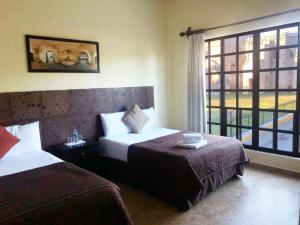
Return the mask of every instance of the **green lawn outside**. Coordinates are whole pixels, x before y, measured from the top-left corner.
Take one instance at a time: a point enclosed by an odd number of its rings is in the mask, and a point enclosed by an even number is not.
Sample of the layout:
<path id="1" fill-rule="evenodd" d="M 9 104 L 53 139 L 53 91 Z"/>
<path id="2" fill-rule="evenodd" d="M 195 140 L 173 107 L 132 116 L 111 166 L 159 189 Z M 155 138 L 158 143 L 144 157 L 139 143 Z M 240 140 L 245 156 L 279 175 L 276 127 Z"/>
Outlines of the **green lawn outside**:
<path id="1" fill-rule="evenodd" d="M 243 92 L 239 94 L 239 107 L 245 108 L 249 108 L 249 110 L 242 110 L 242 118 L 241 125 L 246 126 L 252 126 L 252 92 Z M 293 92 L 280 92 L 278 101 L 279 105 L 278 109 L 285 110 L 296 110 L 296 94 Z M 274 93 L 265 92 L 260 94 L 260 105 L 259 105 L 261 109 L 271 109 L 271 110 L 275 108 L 275 97 Z M 236 94 L 231 92 L 230 93 L 226 93 L 225 98 L 225 107 L 236 107 Z M 273 112 L 268 112 L 260 111 L 259 115 L 260 125 L 264 124 L 273 120 Z M 214 122 L 220 123 L 220 110 L 212 107 L 211 116 L 211 121 Z M 231 113 L 228 113 L 227 120 L 227 124 L 236 125 L 236 115 L 235 110 Z M 215 95 L 211 94 L 212 106 L 219 106 L 220 104 L 219 95 Z M 212 128 L 212 133 L 216 134 L 220 134 L 220 130 L 219 126 L 214 125 Z"/>

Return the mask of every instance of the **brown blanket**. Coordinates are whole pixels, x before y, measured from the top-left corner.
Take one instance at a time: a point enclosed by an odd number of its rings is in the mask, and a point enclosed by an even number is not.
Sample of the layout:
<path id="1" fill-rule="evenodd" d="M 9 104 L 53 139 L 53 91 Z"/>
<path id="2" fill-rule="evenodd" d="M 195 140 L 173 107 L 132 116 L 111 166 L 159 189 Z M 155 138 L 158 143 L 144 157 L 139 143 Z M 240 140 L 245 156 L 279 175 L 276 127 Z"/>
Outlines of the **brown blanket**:
<path id="1" fill-rule="evenodd" d="M 68 224 L 77 225 L 123 225 L 132 224 L 126 209 L 120 196 L 118 187 L 103 178 L 68 163 L 58 163 L 52 165 L 5 176 L 0 178 L 0 224 L 7 225 L 64 225 Z"/>
<path id="2" fill-rule="evenodd" d="M 204 138 L 208 141 L 208 145 L 197 149 L 188 149 L 175 147 L 175 143 L 182 140 L 182 132 L 131 145 L 128 152 L 128 164 L 130 171 L 134 174 L 135 184 L 154 195 L 170 202 L 181 209 L 188 209 L 198 202 L 208 194 L 233 176 L 243 174 L 243 163 L 248 161 L 241 142 L 235 139 L 226 137 L 211 135 L 204 135 Z"/>

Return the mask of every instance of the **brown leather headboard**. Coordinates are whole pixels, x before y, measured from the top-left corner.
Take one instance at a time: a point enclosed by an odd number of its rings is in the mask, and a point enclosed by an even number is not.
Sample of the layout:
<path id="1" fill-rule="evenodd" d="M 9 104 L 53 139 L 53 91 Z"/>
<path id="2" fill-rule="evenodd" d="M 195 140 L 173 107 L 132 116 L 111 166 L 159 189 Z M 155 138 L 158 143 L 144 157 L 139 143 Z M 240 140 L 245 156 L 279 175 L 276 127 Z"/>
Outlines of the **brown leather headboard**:
<path id="1" fill-rule="evenodd" d="M 106 113 L 126 110 L 136 102 L 142 108 L 146 108 L 154 106 L 153 86 L 147 86 L 145 87 L 108 88 L 53 91 L 16 92 L 14 93 L 0 93 L 0 125 L 4 126 L 16 124 L 23 124 L 35 121 L 40 121 L 40 128 L 41 132 L 42 146 L 46 147 L 50 145 L 64 142 L 71 133 L 73 126 L 77 128 L 79 132 L 84 138 L 95 139 L 102 135 L 102 129 L 98 120 L 100 113 Z"/>

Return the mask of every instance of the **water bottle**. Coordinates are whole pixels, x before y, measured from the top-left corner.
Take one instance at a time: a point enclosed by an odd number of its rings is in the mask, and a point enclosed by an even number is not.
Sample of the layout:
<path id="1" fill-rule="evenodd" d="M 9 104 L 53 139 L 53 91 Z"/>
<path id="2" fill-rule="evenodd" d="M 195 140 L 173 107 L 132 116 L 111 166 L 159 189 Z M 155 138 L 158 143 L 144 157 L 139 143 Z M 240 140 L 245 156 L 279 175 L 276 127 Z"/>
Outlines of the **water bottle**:
<path id="1" fill-rule="evenodd" d="M 78 133 L 75 127 L 73 127 L 72 137 L 72 141 L 75 143 L 79 142 L 78 141 Z"/>

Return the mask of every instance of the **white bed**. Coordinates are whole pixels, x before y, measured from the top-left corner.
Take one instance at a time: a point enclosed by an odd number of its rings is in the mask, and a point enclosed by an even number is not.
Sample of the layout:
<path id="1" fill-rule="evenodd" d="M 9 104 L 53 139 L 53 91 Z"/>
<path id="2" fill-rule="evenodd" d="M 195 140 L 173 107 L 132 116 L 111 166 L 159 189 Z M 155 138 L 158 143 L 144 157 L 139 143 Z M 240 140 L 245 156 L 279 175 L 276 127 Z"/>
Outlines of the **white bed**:
<path id="1" fill-rule="evenodd" d="M 42 150 L 38 151 L 36 151 L 24 154 L 17 156 L 4 158 L 0 160 L 0 177 L 3 176 L 12 174 L 20 172 L 37 168 L 49 165 L 56 163 L 63 162 L 60 159 Z"/>
<path id="2" fill-rule="evenodd" d="M 6 128 L 7 131 L 19 139 L 21 140 L 10 149 L 4 157 L 0 159 L 0 177 L 3 176 L 12 174 L 41 167 L 57 163 L 62 161 L 56 157 L 42 150 L 39 126 L 39 121 L 28 124 L 22 125 L 15 125 L 7 127 Z"/>
<path id="3" fill-rule="evenodd" d="M 172 134 L 179 132 L 178 130 L 169 129 L 165 128 L 159 127 L 154 126 L 144 130 L 140 133 L 139 134 L 133 133 L 129 133 L 108 137 L 100 137 L 99 140 L 101 147 L 100 155 L 105 156 L 127 162 L 127 159 L 128 147 L 133 144 L 141 142 Z"/>

